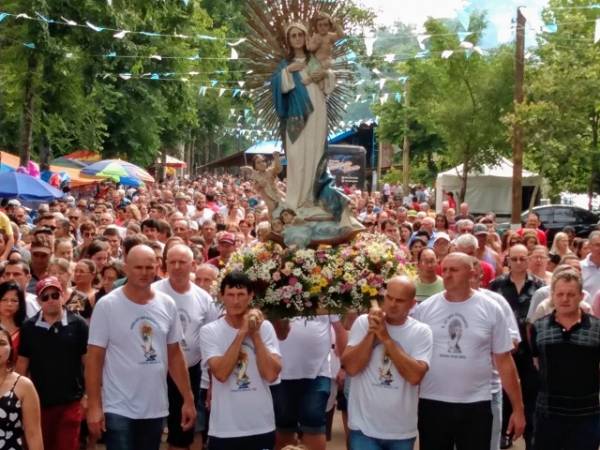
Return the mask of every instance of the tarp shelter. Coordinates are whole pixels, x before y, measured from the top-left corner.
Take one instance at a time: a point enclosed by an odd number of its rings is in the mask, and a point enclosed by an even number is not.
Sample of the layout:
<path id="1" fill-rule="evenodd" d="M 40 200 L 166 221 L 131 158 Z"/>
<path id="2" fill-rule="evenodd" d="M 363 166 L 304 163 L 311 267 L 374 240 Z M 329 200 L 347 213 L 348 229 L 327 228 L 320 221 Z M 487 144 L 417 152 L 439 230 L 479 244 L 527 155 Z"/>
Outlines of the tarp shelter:
<path id="1" fill-rule="evenodd" d="M 499 215 L 510 215 L 512 204 L 512 184 L 513 166 L 512 162 L 504 157 L 495 165 L 487 165 L 478 171 L 473 170 L 468 175 L 467 186 L 465 201 L 469 204 L 471 213 L 480 214 L 492 211 Z M 463 171 L 463 164 L 438 174 L 436 182 L 436 209 L 440 213 L 443 201 L 447 192 L 453 192 L 457 201 L 460 190 Z M 523 195 L 523 207 L 528 208 L 530 198 L 535 187 L 542 184 L 542 176 L 523 169 L 522 177 Z"/>

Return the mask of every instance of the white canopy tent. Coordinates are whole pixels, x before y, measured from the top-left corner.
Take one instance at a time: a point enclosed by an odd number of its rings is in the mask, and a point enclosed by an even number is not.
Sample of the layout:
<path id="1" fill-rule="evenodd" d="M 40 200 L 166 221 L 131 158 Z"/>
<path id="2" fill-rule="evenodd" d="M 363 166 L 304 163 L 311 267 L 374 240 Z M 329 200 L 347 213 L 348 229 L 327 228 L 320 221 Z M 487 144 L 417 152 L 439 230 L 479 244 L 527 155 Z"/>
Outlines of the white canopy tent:
<path id="1" fill-rule="evenodd" d="M 479 171 L 471 171 L 468 175 L 467 187 L 465 201 L 469 204 L 471 212 L 480 214 L 492 211 L 499 215 L 510 215 L 512 202 L 512 183 L 513 165 L 511 161 L 503 157 L 496 165 L 486 165 Z M 436 210 L 441 212 L 441 206 L 447 192 L 453 192 L 458 204 L 458 196 L 461 186 L 461 179 L 463 172 L 463 164 L 438 174 L 436 181 Z M 523 169 L 523 179 L 522 184 L 523 188 L 541 186 L 542 177 L 536 174 Z M 529 206 L 524 204 L 525 208 Z"/>

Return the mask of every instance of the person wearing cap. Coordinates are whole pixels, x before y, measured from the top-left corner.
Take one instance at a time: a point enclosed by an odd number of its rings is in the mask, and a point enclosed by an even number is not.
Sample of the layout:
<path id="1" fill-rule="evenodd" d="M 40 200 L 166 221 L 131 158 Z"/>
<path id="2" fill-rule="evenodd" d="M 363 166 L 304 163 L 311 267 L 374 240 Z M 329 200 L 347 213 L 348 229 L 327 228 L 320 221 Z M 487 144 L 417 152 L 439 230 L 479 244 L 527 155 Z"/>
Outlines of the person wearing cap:
<path id="1" fill-rule="evenodd" d="M 218 239 L 217 248 L 219 252 L 219 255 L 213 258 L 208 260 L 207 263 L 211 264 L 219 269 L 219 270 L 225 267 L 230 257 L 236 250 L 235 243 L 235 236 L 231 233 L 225 232 L 220 235 Z"/>
<path id="2" fill-rule="evenodd" d="M 435 238 L 433 242 L 433 249 L 440 264 L 444 257 L 448 255 L 450 247 L 451 238 L 447 233 L 443 232 L 437 232 Z M 438 274 L 441 274 L 441 269 L 440 267 Z"/>
<path id="3" fill-rule="evenodd" d="M 27 292 L 35 293 L 36 291 L 37 282 L 44 278 L 47 274 L 49 264 L 53 251 L 53 240 L 50 236 L 46 234 L 43 228 L 39 234 L 34 229 L 34 236 L 30 246 L 31 262 L 30 266 L 31 272 L 31 278 L 27 287 Z"/>
<path id="4" fill-rule="evenodd" d="M 77 314 L 66 311 L 63 307 L 65 298 L 60 281 L 55 277 L 45 277 L 36 284 L 36 294 L 42 310 L 22 325 L 20 335 L 20 343 L 16 371 L 23 375 L 29 374 L 39 394 L 41 406 L 41 416 L 44 450 L 77 450 L 79 446 L 79 433 L 82 416 L 82 401 L 84 394 L 83 368 L 88 336 L 88 327 L 85 321 Z"/>
<path id="5" fill-rule="evenodd" d="M 487 225 L 482 223 L 476 223 L 473 228 L 473 235 L 478 239 L 478 248 L 475 255 L 478 259 L 486 262 L 493 266 L 497 275 L 502 273 L 502 265 L 498 253 L 493 250 L 488 244 L 489 229 Z"/>

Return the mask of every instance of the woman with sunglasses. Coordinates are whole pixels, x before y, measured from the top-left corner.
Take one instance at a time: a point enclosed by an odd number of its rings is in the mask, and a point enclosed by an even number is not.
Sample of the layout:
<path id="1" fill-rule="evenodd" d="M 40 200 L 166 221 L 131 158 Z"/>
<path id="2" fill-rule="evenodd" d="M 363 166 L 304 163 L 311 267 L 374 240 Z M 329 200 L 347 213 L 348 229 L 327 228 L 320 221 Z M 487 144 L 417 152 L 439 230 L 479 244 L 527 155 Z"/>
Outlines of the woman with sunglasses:
<path id="1" fill-rule="evenodd" d="M 67 310 L 77 313 L 88 320 L 91 316 L 91 312 L 95 304 L 96 292 L 94 285 L 97 272 L 95 263 L 91 260 L 87 259 L 81 259 L 76 265 L 74 271 L 74 292 L 69 296 L 65 306 Z"/>
<path id="2" fill-rule="evenodd" d="M 29 379 L 14 372 L 14 365 L 17 353 L 15 352 L 10 332 L 0 326 L 0 412 L 0 428 L 3 432 L 2 438 L 3 448 L 21 450 L 25 448 L 24 441 L 28 450 L 43 450 L 43 443 L 41 425 L 39 397 L 33 384 Z"/>
<path id="3" fill-rule="evenodd" d="M 7 281 L 0 284 L 0 325 L 10 334 L 15 354 L 18 350 L 20 330 L 22 324 L 26 318 L 26 306 L 24 292 L 16 282 L 12 281 Z"/>

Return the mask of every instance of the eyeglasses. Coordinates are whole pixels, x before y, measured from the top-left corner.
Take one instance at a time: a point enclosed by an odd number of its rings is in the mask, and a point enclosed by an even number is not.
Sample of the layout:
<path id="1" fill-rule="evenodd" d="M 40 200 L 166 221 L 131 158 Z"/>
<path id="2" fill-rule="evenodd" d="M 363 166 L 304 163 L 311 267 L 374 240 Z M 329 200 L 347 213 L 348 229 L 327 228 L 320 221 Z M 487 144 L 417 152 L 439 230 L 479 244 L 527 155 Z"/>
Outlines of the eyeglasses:
<path id="1" fill-rule="evenodd" d="M 528 258 L 526 257 L 510 257 L 510 261 L 513 262 L 527 262 L 528 260 Z"/>
<path id="2" fill-rule="evenodd" d="M 51 299 L 56 300 L 60 299 L 61 295 L 59 292 L 53 292 L 51 293 L 42 295 L 39 297 L 42 302 L 45 302 Z"/>

